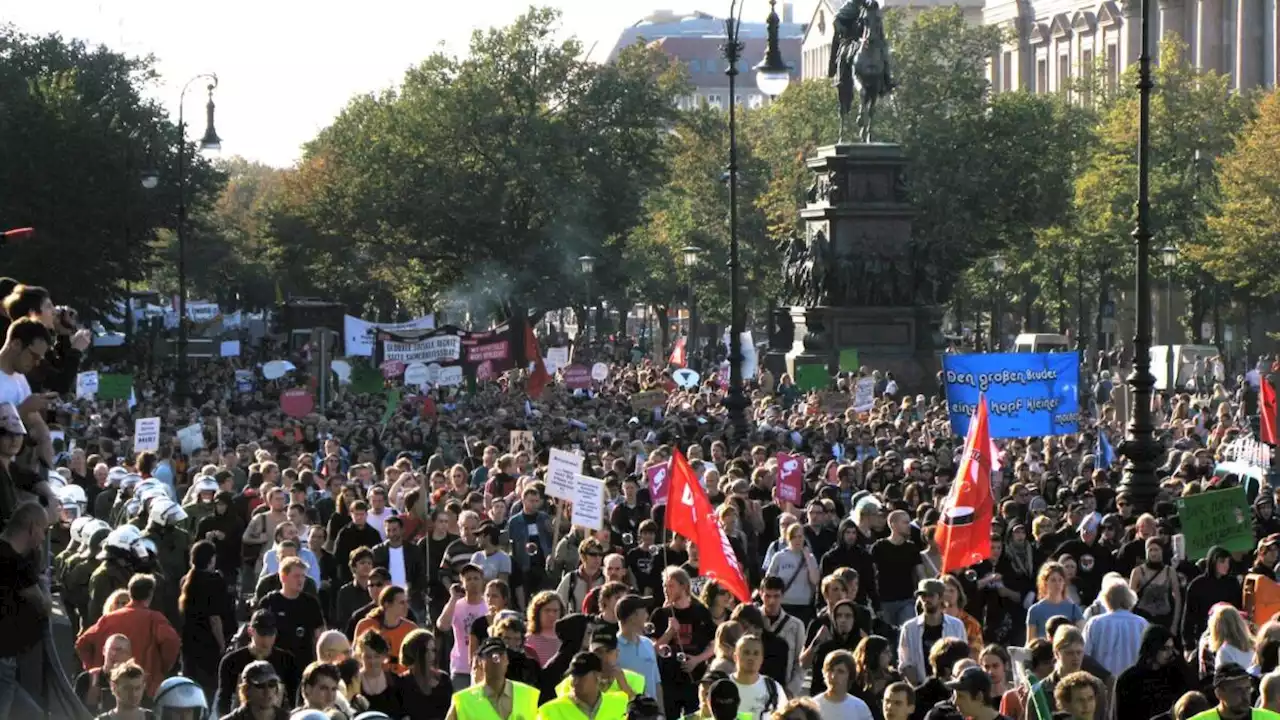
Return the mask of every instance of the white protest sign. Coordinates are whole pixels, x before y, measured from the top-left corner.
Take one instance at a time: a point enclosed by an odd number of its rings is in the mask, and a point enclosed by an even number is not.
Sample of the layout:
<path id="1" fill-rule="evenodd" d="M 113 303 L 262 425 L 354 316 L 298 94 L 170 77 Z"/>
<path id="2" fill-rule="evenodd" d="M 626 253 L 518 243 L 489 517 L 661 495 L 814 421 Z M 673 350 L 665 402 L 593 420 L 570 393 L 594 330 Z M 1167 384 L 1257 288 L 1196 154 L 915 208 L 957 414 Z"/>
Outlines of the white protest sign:
<path id="1" fill-rule="evenodd" d="M 679 388 L 690 389 L 697 387 L 700 380 L 700 375 L 695 371 L 687 368 L 683 368 L 675 371 L 672 375 L 673 380 Z"/>
<path id="2" fill-rule="evenodd" d="M 160 444 L 160 417 L 140 418 L 136 420 L 133 447 L 134 452 L 151 451 L 158 451 Z"/>
<path id="3" fill-rule="evenodd" d="M 592 379 L 598 382 L 602 382 L 608 378 L 609 374 L 609 367 L 606 363 L 598 362 L 591 367 L 591 375 Z"/>
<path id="4" fill-rule="evenodd" d="M 511 430 L 509 439 L 510 451 L 513 455 L 523 451 L 533 453 L 535 449 L 535 444 L 534 435 L 531 431 L 523 430 Z"/>
<path id="5" fill-rule="evenodd" d="M 196 423 L 178 430 L 177 434 L 183 453 L 190 456 L 195 450 L 204 448 L 204 440 L 202 424 Z"/>
<path id="6" fill-rule="evenodd" d="M 441 387 L 450 387 L 462 385 L 464 381 L 463 366 L 441 367 L 435 384 Z"/>
<path id="7" fill-rule="evenodd" d="M 581 526 L 595 530 L 601 530 L 603 525 L 605 502 L 605 482 L 601 480 L 582 475 L 575 475 L 573 483 L 573 491 L 571 497 L 567 498 L 572 505 L 571 523 L 576 526 Z"/>
<path id="8" fill-rule="evenodd" d="M 390 332 L 402 332 L 428 330 L 434 329 L 435 325 L 434 315 L 429 314 L 404 323 L 373 323 L 348 315 L 344 316 L 344 332 L 345 354 L 349 356 L 358 356 L 373 357 L 376 331 L 380 329 Z"/>
<path id="9" fill-rule="evenodd" d="M 461 353 L 461 338 L 455 335 L 445 335 L 408 342 L 388 341 L 383 344 L 383 362 L 397 360 L 407 364 L 418 363 L 436 363 L 444 361 L 457 361 Z"/>
<path id="10" fill-rule="evenodd" d="M 76 379 L 76 396 L 78 399 L 83 398 L 91 398 L 95 397 L 99 387 L 99 375 L 97 371 L 78 372 Z"/>
<path id="11" fill-rule="evenodd" d="M 240 340 L 230 340 L 228 341 L 222 341 L 220 345 L 220 357 L 239 357 L 240 353 Z"/>
<path id="12" fill-rule="evenodd" d="M 417 386 L 421 386 L 427 384 L 429 375 L 428 367 L 424 364 L 420 363 L 413 363 L 406 368 L 404 374 L 404 381 L 406 385 Z"/>
<path id="13" fill-rule="evenodd" d="M 551 448 L 550 453 L 549 466 L 546 478 L 546 491 L 548 496 L 561 499 L 570 499 L 573 493 L 574 479 L 581 471 L 583 463 L 583 456 L 575 452 Z"/>
<path id="14" fill-rule="evenodd" d="M 870 411 L 874 405 L 874 392 L 875 382 L 874 378 L 859 378 L 856 384 L 855 395 L 853 405 L 853 409 L 858 413 Z"/>
<path id="15" fill-rule="evenodd" d="M 547 349 L 547 354 L 544 361 L 548 373 L 554 374 L 557 369 L 565 367 L 570 364 L 570 355 L 568 347 L 556 347 Z"/>

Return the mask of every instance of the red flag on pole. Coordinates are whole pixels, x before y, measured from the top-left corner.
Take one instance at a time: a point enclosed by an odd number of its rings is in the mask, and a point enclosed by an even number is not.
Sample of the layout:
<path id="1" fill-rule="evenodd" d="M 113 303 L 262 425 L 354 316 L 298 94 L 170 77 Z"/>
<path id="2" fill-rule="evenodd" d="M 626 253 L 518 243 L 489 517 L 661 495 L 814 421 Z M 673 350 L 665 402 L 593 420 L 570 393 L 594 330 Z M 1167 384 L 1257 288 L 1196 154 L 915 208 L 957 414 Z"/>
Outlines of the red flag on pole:
<path id="1" fill-rule="evenodd" d="M 686 339 L 680 336 L 676 341 L 669 359 L 669 364 L 673 366 L 682 368 L 687 367 L 686 346 Z"/>
<path id="2" fill-rule="evenodd" d="M 699 569 L 701 575 L 716 580 L 742 602 L 750 602 L 750 591 L 741 567 L 705 493 L 687 460 L 679 449 L 675 447 L 670 464 L 670 488 L 665 516 L 667 529 L 680 534 L 696 544 L 700 552 Z"/>
<path id="3" fill-rule="evenodd" d="M 1262 442 L 1272 445 L 1277 445 L 1277 398 L 1275 389 L 1264 375 L 1260 381 L 1261 393 L 1261 408 L 1260 433 Z"/>
<path id="4" fill-rule="evenodd" d="M 994 508 L 991 486 L 992 458 L 987 405 L 984 393 L 980 394 L 977 412 L 970 423 L 964 451 L 955 480 L 948 496 L 942 506 L 941 521 L 937 527 L 936 541 L 942 555 L 941 571 L 945 573 L 966 568 L 991 557 L 990 537 Z"/>
<path id="5" fill-rule="evenodd" d="M 540 398 L 545 387 L 550 380 L 550 376 L 547 372 L 532 326 L 525 324 L 525 355 L 533 366 L 529 373 L 526 389 L 530 398 L 535 400 Z"/>

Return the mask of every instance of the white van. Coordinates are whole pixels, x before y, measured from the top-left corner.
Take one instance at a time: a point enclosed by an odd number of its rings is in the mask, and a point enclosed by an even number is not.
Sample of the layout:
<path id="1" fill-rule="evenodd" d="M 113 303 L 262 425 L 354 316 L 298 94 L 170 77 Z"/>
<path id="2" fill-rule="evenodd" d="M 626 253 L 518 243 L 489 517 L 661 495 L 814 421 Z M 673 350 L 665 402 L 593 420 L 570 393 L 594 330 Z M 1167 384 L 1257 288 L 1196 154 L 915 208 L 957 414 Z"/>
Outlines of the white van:
<path id="1" fill-rule="evenodd" d="M 1197 359 L 1204 358 L 1206 365 L 1210 359 L 1220 354 L 1218 347 L 1211 345 L 1173 345 L 1172 349 L 1177 382 L 1176 386 L 1179 390 L 1186 389 L 1194 376 L 1194 367 Z M 1155 389 L 1163 391 L 1168 390 L 1169 361 L 1170 345 L 1157 345 L 1150 348 L 1151 371 L 1156 380 Z"/>
<path id="2" fill-rule="evenodd" d="M 1053 333 L 1024 333 L 1016 336 L 1014 344 L 1014 352 L 1021 353 L 1068 352 L 1074 350 L 1069 341 L 1064 335 Z"/>

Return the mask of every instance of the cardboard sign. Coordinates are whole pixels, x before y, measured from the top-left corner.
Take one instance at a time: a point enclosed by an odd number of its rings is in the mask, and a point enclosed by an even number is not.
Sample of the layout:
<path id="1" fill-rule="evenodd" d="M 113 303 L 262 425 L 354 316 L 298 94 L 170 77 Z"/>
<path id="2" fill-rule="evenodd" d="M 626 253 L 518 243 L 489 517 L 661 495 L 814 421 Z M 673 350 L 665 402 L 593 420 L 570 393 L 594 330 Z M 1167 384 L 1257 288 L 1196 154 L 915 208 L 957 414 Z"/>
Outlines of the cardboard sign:
<path id="1" fill-rule="evenodd" d="M 160 417 L 140 418 L 135 422 L 135 427 L 133 448 L 134 452 L 153 451 L 158 451 L 160 444 Z"/>
<path id="2" fill-rule="evenodd" d="M 790 502 L 797 505 L 801 502 L 803 487 L 804 466 L 801 458 L 787 453 L 777 453 L 776 460 L 778 469 L 777 498 L 779 502 Z"/>
<path id="3" fill-rule="evenodd" d="M 669 462 L 649 467 L 646 471 L 646 476 L 649 488 L 651 503 L 656 506 L 667 503 L 669 492 Z"/>
<path id="4" fill-rule="evenodd" d="M 591 369 L 587 366 L 583 364 L 572 364 L 562 369 L 565 386 L 570 389 L 586 389 L 590 387 L 592 382 Z"/>
<path id="5" fill-rule="evenodd" d="M 434 385 L 441 387 L 455 387 L 463 384 L 464 380 L 464 368 L 460 366 L 441 367 Z"/>
<path id="6" fill-rule="evenodd" d="M 874 392 L 875 382 L 874 378 L 868 377 L 858 379 L 855 388 L 855 394 L 853 404 L 855 411 L 861 413 L 870 411 L 874 406 Z"/>
<path id="7" fill-rule="evenodd" d="M 591 375 L 592 379 L 598 382 L 603 382 L 609 377 L 609 367 L 606 363 L 598 362 L 591 367 Z"/>
<path id="8" fill-rule="evenodd" d="M 513 455 L 523 451 L 532 454 L 535 452 L 535 445 L 534 436 L 531 431 L 523 430 L 512 430 L 510 433 L 510 453 Z"/>
<path id="9" fill-rule="evenodd" d="M 1209 549 L 1216 545 L 1232 552 L 1246 552 L 1252 550 L 1255 544 L 1252 527 L 1252 517 L 1244 487 L 1237 487 L 1180 497 L 1177 504 L 1186 545 L 1186 558 L 1193 562 L 1203 558 Z"/>
<path id="10" fill-rule="evenodd" d="M 819 407 L 823 413 L 842 414 L 850 405 L 850 399 L 848 393 L 837 391 L 821 391 L 818 393 L 819 399 Z"/>
<path id="11" fill-rule="evenodd" d="M 666 393 L 661 390 L 648 390 L 636 393 L 631 396 L 631 405 L 634 411 L 649 410 L 659 408 L 664 406 L 666 402 Z"/>
<path id="12" fill-rule="evenodd" d="M 812 364 L 802 365 L 796 364 L 794 383 L 801 391 L 823 390 L 827 389 L 831 380 L 825 365 Z"/>
<path id="13" fill-rule="evenodd" d="M 547 354 L 544 360 L 547 372 L 554 374 L 557 369 L 567 367 L 570 363 L 570 355 L 568 347 L 556 347 L 547 349 Z"/>
<path id="14" fill-rule="evenodd" d="M 178 430 L 177 434 L 183 453 L 189 455 L 205 446 L 204 440 L 202 424 L 196 423 Z"/>
<path id="15" fill-rule="evenodd" d="M 417 386 L 421 386 L 429 382 L 430 372 L 425 364 L 419 363 L 414 363 L 406 367 L 404 374 L 404 381 L 406 385 Z M 439 373 L 439 365 L 436 366 L 436 376 L 438 379 Z"/>
<path id="16" fill-rule="evenodd" d="M 572 496 L 567 499 L 572 503 L 571 523 L 576 526 L 581 526 L 595 530 L 599 530 L 603 528 L 605 505 L 605 481 L 579 474 L 574 477 Z"/>
<path id="17" fill-rule="evenodd" d="M 573 494 L 574 478 L 580 474 L 584 459 L 582 455 L 574 452 L 552 448 L 550 452 L 548 471 L 546 475 L 546 491 L 548 496 L 560 499 L 570 499 Z"/>
<path id="18" fill-rule="evenodd" d="M 97 371 L 90 371 L 78 373 L 76 379 L 76 397 L 79 399 L 95 397 L 99 389 L 99 375 Z"/>

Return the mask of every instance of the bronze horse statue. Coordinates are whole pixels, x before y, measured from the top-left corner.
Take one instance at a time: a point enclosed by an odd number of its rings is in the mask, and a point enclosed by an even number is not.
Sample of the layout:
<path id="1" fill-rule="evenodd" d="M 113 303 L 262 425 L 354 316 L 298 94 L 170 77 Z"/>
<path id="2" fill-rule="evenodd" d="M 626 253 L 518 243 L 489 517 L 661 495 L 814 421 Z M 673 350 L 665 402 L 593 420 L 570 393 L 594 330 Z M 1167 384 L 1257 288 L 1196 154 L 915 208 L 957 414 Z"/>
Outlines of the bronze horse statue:
<path id="1" fill-rule="evenodd" d="M 861 105 L 857 118 L 858 136 L 861 142 L 871 142 L 871 129 L 875 106 L 879 98 L 889 94 L 895 86 L 891 76 L 888 44 L 885 37 L 880 7 L 876 0 L 848 0 L 837 13 L 833 25 L 834 34 L 828 72 L 828 76 L 834 78 L 838 90 L 840 106 L 840 144 L 845 142 L 849 115 L 852 111 L 855 81 L 860 92 Z"/>

